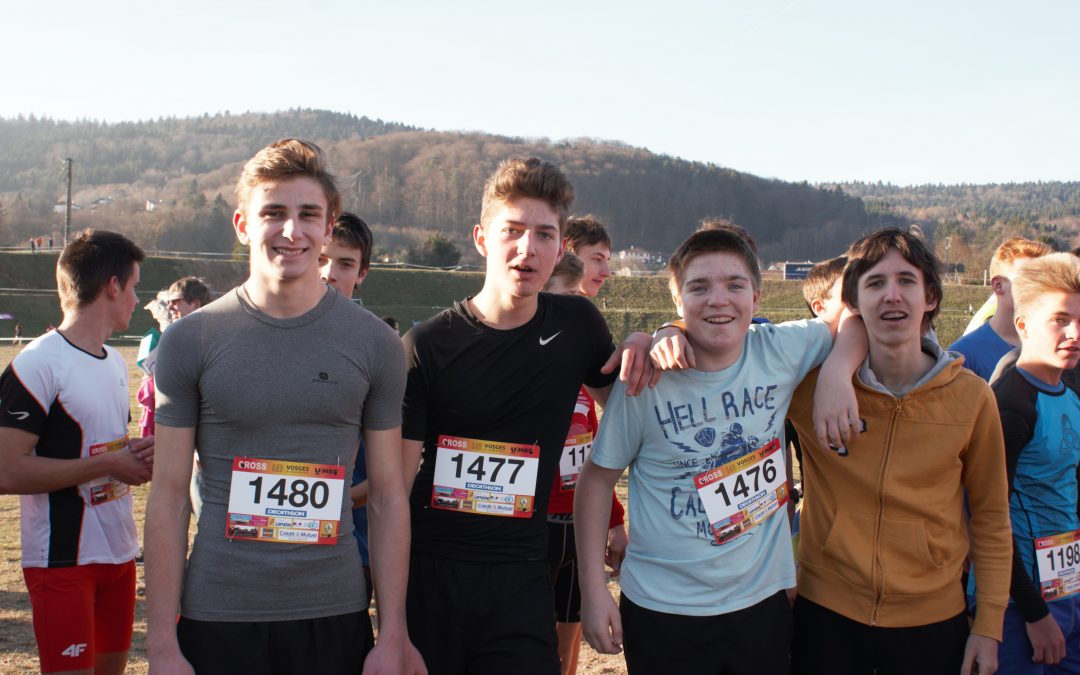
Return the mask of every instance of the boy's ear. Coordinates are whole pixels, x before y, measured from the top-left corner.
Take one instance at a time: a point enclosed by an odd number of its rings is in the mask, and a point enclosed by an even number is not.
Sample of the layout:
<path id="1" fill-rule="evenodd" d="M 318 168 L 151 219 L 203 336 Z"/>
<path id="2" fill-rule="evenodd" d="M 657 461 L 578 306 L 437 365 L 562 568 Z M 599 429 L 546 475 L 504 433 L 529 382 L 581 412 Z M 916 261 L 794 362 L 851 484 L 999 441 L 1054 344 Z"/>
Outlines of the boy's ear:
<path id="1" fill-rule="evenodd" d="M 1018 314 L 1014 316 L 1013 321 L 1017 331 L 1018 335 L 1022 338 L 1026 339 L 1028 336 L 1026 329 L 1026 317 Z"/>
<path id="2" fill-rule="evenodd" d="M 118 277 L 114 275 L 115 276 L 111 276 L 104 290 L 108 299 L 112 300 L 119 296 L 122 290 L 122 285 Z"/>
<path id="3" fill-rule="evenodd" d="M 249 245 L 249 239 L 246 230 L 246 217 L 240 209 L 234 210 L 233 221 L 233 226 L 238 240 L 241 244 L 246 246 Z"/>
<path id="4" fill-rule="evenodd" d="M 672 298 L 676 308 L 676 312 L 679 318 L 684 318 L 683 307 L 681 296 L 677 293 L 673 291 L 672 294 Z"/>
<path id="5" fill-rule="evenodd" d="M 991 278 L 991 287 L 996 296 L 1001 296 L 1010 291 L 1009 280 L 1005 277 L 999 275 Z"/>
<path id="6" fill-rule="evenodd" d="M 360 288 L 368 273 L 370 268 L 367 268 L 360 272 L 355 282 L 355 288 L 358 289 Z"/>
<path id="7" fill-rule="evenodd" d="M 475 248 L 479 252 L 481 256 L 486 258 L 487 254 L 486 249 L 486 238 L 483 224 L 476 224 L 473 229 L 472 236 Z"/>

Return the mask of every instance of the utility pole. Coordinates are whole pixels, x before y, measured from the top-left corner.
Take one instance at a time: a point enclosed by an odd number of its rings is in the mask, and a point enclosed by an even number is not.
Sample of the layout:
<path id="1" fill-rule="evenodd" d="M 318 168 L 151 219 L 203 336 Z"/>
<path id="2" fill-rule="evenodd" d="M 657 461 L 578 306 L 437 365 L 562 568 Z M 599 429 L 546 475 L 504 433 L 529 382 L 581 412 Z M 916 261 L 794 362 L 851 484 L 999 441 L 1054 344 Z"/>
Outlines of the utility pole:
<path id="1" fill-rule="evenodd" d="M 66 158 L 64 162 L 66 170 L 66 183 L 67 187 L 66 200 L 66 210 L 63 241 L 64 247 L 68 244 L 70 237 L 71 214 L 72 208 L 72 158 Z"/>

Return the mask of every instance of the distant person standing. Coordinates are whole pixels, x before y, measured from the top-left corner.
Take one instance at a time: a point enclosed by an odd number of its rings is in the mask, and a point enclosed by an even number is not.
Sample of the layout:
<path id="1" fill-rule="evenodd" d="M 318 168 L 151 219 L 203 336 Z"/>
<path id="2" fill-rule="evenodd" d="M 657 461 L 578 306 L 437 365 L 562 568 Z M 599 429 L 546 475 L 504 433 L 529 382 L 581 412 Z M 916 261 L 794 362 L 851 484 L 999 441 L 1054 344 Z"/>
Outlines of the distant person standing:
<path id="1" fill-rule="evenodd" d="M 12 344 L 15 345 L 22 345 L 23 330 L 21 322 L 17 322 L 14 327 L 13 341 Z"/>
<path id="2" fill-rule="evenodd" d="M 135 602 L 137 535 L 129 487 L 151 480 L 153 439 L 128 439 L 129 400 L 126 363 L 117 351 L 104 343 L 115 330 L 126 330 L 137 301 L 135 293 L 143 252 L 127 238 L 113 232 L 88 230 L 76 236 L 60 255 L 57 267 L 58 289 L 64 318 L 59 330 L 38 337 L 17 355 L 0 377 L 0 494 L 20 494 L 22 564 L 33 612 L 33 624 L 42 672 L 71 672 L 110 675 L 124 672 L 131 642 Z"/>

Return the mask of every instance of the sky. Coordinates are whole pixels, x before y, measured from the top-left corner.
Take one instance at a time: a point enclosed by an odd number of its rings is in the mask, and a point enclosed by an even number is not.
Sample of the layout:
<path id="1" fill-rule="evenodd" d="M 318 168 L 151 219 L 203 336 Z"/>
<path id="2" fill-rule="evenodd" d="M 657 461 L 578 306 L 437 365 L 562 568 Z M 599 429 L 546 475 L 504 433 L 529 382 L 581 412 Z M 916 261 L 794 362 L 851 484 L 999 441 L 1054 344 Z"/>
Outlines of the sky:
<path id="1" fill-rule="evenodd" d="M 430 129 L 476 131 L 531 138 L 615 140 L 656 152 L 789 181 L 882 181 L 897 184 L 1080 181 L 1080 49 L 1075 48 L 1080 5 L 1076 0 L 999 1 L 685 0 L 547 0 L 543 3 L 334 0 L 123 1 L 96 3 L 55 0 L 13 3 L 4 10 L 0 60 L 0 118 L 29 114 L 113 122 L 210 113 L 316 108 L 363 115 Z"/>

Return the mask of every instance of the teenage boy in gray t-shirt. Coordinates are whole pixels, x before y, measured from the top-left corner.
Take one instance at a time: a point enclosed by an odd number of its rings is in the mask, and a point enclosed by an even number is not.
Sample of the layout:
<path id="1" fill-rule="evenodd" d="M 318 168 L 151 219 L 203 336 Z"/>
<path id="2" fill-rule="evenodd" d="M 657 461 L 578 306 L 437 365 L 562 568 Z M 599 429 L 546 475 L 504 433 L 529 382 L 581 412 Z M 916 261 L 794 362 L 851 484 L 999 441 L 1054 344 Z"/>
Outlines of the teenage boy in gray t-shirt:
<path id="1" fill-rule="evenodd" d="M 244 284 L 171 329 L 161 343 L 157 375 L 160 484 L 151 494 L 147 510 L 148 651 L 152 670 L 201 673 L 274 672 L 356 673 L 361 670 L 423 672 L 422 662 L 408 640 L 403 614 L 410 526 L 401 470 L 400 404 L 404 389 L 404 356 L 399 340 L 379 319 L 344 298 L 320 280 L 318 260 L 341 202 L 321 151 L 313 144 L 289 138 L 269 145 L 246 164 L 238 185 L 239 206 L 233 218 L 239 242 L 250 247 L 250 275 Z M 362 429 L 367 451 L 372 568 L 380 593 L 380 643 L 357 645 L 367 618 L 359 555 L 352 537 L 347 468 L 352 466 Z M 185 497 L 195 446 L 203 466 L 203 508 L 194 546 L 184 569 L 189 514 Z"/>

